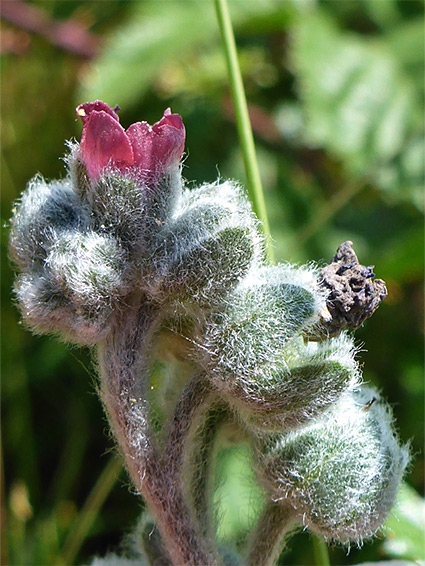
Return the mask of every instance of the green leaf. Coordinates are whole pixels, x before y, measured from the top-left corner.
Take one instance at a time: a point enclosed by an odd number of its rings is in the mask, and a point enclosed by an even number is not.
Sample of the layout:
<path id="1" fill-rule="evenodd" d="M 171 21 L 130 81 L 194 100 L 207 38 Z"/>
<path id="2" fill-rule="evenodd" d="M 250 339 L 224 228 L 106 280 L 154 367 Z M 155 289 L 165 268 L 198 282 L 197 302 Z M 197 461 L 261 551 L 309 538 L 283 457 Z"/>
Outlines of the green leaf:
<path id="1" fill-rule="evenodd" d="M 385 525 L 386 539 L 384 543 L 384 549 L 390 555 L 402 558 L 415 560 L 425 560 L 425 501 L 418 494 L 415 490 L 405 483 L 400 490 L 398 501 L 394 510 Z"/>
<path id="2" fill-rule="evenodd" d="M 412 141 L 420 134 L 423 115 L 415 82 L 401 65 L 394 48 L 394 39 L 389 46 L 385 35 L 375 39 L 340 31 L 332 20 L 317 11 L 313 10 L 301 17 L 295 27 L 291 53 L 292 66 L 298 80 L 299 93 L 304 115 L 304 142 L 311 146 L 324 149 L 343 162 L 349 175 L 362 178 L 366 176 L 393 196 L 403 196 L 417 203 L 416 190 L 418 179 L 424 171 L 423 159 L 418 172 L 418 167 L 406 171 L 403 180 L 394 162 L 402 161 Z M 420 36 L 416 35 L 416 48 L 420 50 L 421 46 Z"/>

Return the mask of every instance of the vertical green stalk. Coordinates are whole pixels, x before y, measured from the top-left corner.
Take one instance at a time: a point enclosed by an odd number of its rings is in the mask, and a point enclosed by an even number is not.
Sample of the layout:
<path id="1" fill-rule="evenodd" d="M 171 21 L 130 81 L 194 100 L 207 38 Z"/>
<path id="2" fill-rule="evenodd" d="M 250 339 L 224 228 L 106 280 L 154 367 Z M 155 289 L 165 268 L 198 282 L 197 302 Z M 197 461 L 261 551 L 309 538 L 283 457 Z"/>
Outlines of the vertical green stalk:
<path id="1" fill-rule="evenodd" d="M 248 109 L 241 73 L 238 60 L 234 35 L 228 8 L 227 0 L 214 0 L 215 7 L 223 43 L 228 70 L 230 86 L 235 113 L 239 139 L 243 155 L 249 195 L 253 204 L 254 211 L 262 222 L 268 245 L 267 247 L 269 258 L 273 263 L 274 255 L 271 245 L 271 236 L 261 181 Z M 313 537 L 315 559 L 318 566 L 330 566 L 330 561 L 327 546 L 324 540 L 317 537 Z"/>
<path id="2" fill-rule="evenodd" d="M 328 549 L 327 545 L 323 538 L 312 534 L 314 557 L 315 557 L 315 561 L 318 566 L 330 566 L 330 561 Z"/>
<path id="3" fill-rule="evenodd" d="M 227 0 L 214 0 L 219 25 L 222 38 L 227 65 L 239 139 L 243 156 L 248 191 L 255 212 L 262 223 L 268 244 L 267 249 L 270 260 L 273 261 L 274 255 L 271 243 L 270 230 L 256 154 L 252 130 L 244 88 L 236 50 L 234 35 L 228 8 Z"/>
<path id="4" fill-rule="evenodd" d="M 1 439 L 0 435 L 0 508 L 1 512 L 0 527 L 0 540 L 1 544 L 0 549 L 0 556 L 1 564 L 8 564 L 9 562 L 8 530 L 7 525 L 6 509 L 6 505 L 4 483 L 3 451 Z"/>
<path id="5" fill-rule="evenodd" d="M 61 556 L 58 560 L 58 564 L 69 565 L 73 563 L 97 516 L 99 511 L 114 485 L 123 466 L 122 459 L 114 454 L 110 459 L 89 495 L 75 523 L 74 527 L 69 534 L 65 542 Z"/>

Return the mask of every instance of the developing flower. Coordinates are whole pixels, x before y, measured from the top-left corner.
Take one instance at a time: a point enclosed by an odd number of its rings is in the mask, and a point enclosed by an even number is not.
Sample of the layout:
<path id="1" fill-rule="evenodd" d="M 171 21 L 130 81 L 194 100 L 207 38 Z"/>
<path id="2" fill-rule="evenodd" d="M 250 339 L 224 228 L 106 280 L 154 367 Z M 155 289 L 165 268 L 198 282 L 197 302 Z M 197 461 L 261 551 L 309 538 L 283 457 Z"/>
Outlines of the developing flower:
<path id="1" fill-rule="evenodd" d="M 157 177 L 166 172 L 169 168 L 178 166 L 184 149 L 185 137 L 185 130 L 181 117 L 177 114 L 172 114 L 170 109 L 165 110 L 163 118 L 151 126 L 145 121 L 133 123 L 126 131 L 120 124 L 118 116 L 114 110 L 101 101 L 81 104 L 77 108 L 77 116 L 83 120 L 83 129 L 80 147 L 80 157 L 87 169 L 88 174 L 92 181 L 97 181 L 103 170 L 107 167 L 116 168 L 123 172 L 131 168 L 146 176 Z"/>
<path id="2" fill-rule="evenodd" d="M 67 178 L 47 183 L 40 175 L 31 180 L 16 206 L 11 223 L 9 253 L 18 273 L 15 282 L 15 295 L 24 321 L 35 333 L 52 334 L 79 345 L 96 346 L 100 394 L 135 488 L 151 503 L 155 533 L 149 525 L 145 542 L 146 555 L 170 564 L 237 564 L 238 558 L 221 549 L 210 534 L 208 498 L 215 438 L 221 423 L 231 416 L 236 432 L 235 437 L 249 437 L 259 446 L 258 476 L 270 493 L 272 509 L 334 541 L 359 543 L 379 529 L 391 509 L 409 454 L 394 437 L 390 412 L 373 391 L 356 392 L 362 379 L 353 341 L 341 330 L 357 327 L 385 296 L 383 282 L 372 284 L 373 270 L 359 265 L 349 242 L 341 246 L 331 268 L 320 272 L 315 266 L 269 265 L 258 221 L 242 188 L 230 180 L 185 189 L 180 165 L 186 135 L 181 117 L 167 109 L 158 123 L 136 122 L 126 130 L 121 126 L 115 109 L 100 101 L 78 105 L 77 114 L 84 122 L 81 143 L 70 143 Z M 270 545 L 259 529 L 259 547 L 250 554 L 258 559 Z M 158 430 L 151 417 L 156 410 L 164 428 Z"/>
<path id="3" fill-rule="evenodd" d="M 72 145 L 67 161 L 69 172 L 64 180 L 47 182 L 39 175 L 30 181 L 15 209 L 11 224 L 9 255 L 19 271 L 15 284 L 15 293 L 24 320 L 34 332 L 59 334 L 65 340 L 80 344 L 94 345 L 109 332 L 111 316 L 125 296 L 140 284 L 137 266 L 144 254 L 149 255 L 149 245 L 156 247 L 156 236 L 165 217 L 181 193 L 180 161 L 184 146 L 185 132 L 181 117 L 166 110 L 162 119 L 151 127 L 145 122 L 137 122 L 125 131 L 119 123 L 117 113 L 102 101 L 79 105 L 77 112 L 84 124 L 81 143 Z"/>
<path id="4" fill-rule="evenodd" d="M 269 491 L 273 501 L 280 501 L 283 506 L 292 506 L 295 514 L 310 530 L 328 539 L 346 544 L 352 542 L 360 544 L 379 530 L 394 504 L 399 485 L 409 459 L 408 448 L 400 445 L 393 429 L 391 411 L 373 388 L 364 387 L 360 390 L 347 394 L 321 419 L 284 437 L 280 435 L 265 443 L 261 449 L 263 454 L 260 458 L 259 475 Z"/>

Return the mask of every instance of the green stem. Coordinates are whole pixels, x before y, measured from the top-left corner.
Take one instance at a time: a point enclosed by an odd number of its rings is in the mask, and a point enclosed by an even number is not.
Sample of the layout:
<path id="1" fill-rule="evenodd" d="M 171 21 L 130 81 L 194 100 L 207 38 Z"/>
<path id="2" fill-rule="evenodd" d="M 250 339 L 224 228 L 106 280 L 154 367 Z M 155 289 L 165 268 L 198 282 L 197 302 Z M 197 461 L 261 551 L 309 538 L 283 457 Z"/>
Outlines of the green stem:
<path id="1" fill-rule="evenodd" d="M 267 249 L 270 260 L 273 261 L 274 252 L 271 243 L 271 238 L 269 225 L 255 148 L 253 135 L 243 83 L 236 50 L 234 35 L 228 8 L 227 0 L 214 0 L 216 11 L 224 48 L 228 70 L 231 91 L 235 114 L 237 127 L 245 168 L 248 192 L 255 212 L 262 223 L 268 244 Z"/>
<path id="2" fill-rule="evenodd" d="M 330 561 L 328 549 L 327 545 L 323 538 L 312 534 L 313 544 L 313 549 L 314 553 L 315 561 L 318 566 L 330 566 Z"/>
<path id="3" fill-rule="evenodd" d="M 3 455 L 3 451 L 1 439 L 1 435 L 0 437 L 0 505 L 1 514 L 0 519 L 0 540 L 1 544 L 0 551 L 0 556 L 1 564 L 9 564 L 9 556 L 8 535 L 7 537 L 8 529 L 6 513 L 6 505 L 4 487 L 4 478 Z"/>
<path id="4" fill-rule="evenodd" d="M 89 495 L 74 525 L 65 542 L 58 564 L 69 565 L 73 564 L 76 557 L 83 543 L 89 532 L 91 527 L 99 512 L 99 511 L 114 485 L 123 466 L 122 459 L 115 455 L 110 458 L 110 459 L 97 481 Z"/>
<path id="5" fill-rule="evenodd" d="M 271 244 L 271 237 L 265 202 L 256 155 L 254 142 L 242 77 L 238 60 L 234 35 L 228 8 L 227 0 L 214 0 L 219 25 L 223 43 L 228 70 L 232 98 L 234 107 L 239 139 L 242 151 L 249 195 L 252 202 L 254 211 L 262 222 L 267 241 L 267 249 L 269 258 L 273 264 L 274 254 Z M 314 538 L 314 550 L 317 564 L 321 566 L 329 566 L 330 562 L 327 547 L 324 540 Z M 338 201 L 335 206 L 341 206 Z M 305 237 L 309 237 L 308 230 Z M 323 217 L 326 221 L 326 213 Z"/>

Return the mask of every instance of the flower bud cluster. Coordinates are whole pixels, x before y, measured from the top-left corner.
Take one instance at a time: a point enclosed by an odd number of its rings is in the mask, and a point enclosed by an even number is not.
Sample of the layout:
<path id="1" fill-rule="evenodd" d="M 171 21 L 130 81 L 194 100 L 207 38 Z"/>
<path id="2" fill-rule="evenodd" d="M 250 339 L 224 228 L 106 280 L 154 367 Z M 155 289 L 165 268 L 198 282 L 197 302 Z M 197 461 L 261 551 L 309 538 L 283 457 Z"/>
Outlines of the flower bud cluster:
<path id="1" fill-rule="evenodd" d="M 23 319 L 30 328 L 38 333 L 53 333 L 61 335 L 64 339 L 81 344 L 92 344 L 103 337 L 115 303 L 128 292 L 129 280 L 126 251 L 115 238 L 106 232 L 95 230 L 89 212 L 68 178 L 61 182 L 48 183 L 39 176 L 30 182 L 18 205 L 11 223 L 10 243 L 9 247 L 11 258 L 21 272 L 15 283 L 15 291 Z"/>
<path id="2" fill-rule="evenodd" d="M 118 369 L 136 358 L 137 339 L 146 344 L 143 328 L 161 328 L 181 335 L 192 346 L 180 356 L 191 370 L 202 374 L 258 445 L 258 476 L 272 498 L 292 507 L 301 521 L 313 530 L 341 543 L 358 542 L 377 531 L 391 508 L 407 459 L 407 449 L 400 448 L 392 430 L 390 413 L 381 400 L 372 403 L 370 391 L 358 391 L 361 378 L 352 339 L 343 333 L 331 339 L 319 328 L 329 295 L 315 266 L 268 265 L 259 224 L 241 187 L 230 181 L 185 189 L 180 171 L 185 131 L 180 117 L 167 110 L 161 120 L 152 127 L 141 121 L 124 131 L 115 110 L 99 101 L 77 107 L 84 124 L 81 144 L 73 143 L 67 161 L 69 173 L 63 181 L 47 182 L 37 175 L 29 184 L 16 207 L 11 223 L 10 256 L 19 273 L 15 283 L 16 298 L 24 320 L 34 332 L 60 335 L 62 339 L 82 345 L 102 345 L 112 333 L 134 338 L 109 341 L 105 351 L 120 350 L 103 359 Z M 150 330 L 154 341 L 162 333 Z M 155 325 L 146 323 L 146 316 L 154 318 Z"/>
<path id="3" fill-rule="evenodd" d="M 238 409 L 242 420 L 259 431 L 269 432 L 274 430 L 287 431 L 318 415 L 339 397 L 343 391 L 354 386 L 359 381 L 359 372 L 355 361 L 352 341 L 346 335 L 334 340 L 319 343 L 305 342 L 303 333 L 313 328 L 324 302 L 324 295 L 318 285 L 316 271 L 312 268 L 296 268 L 284 265 L 273 267 L 263 266 L 239 285 L 228 299 L 226 306 L 215 313 L 207 322 L 204 339 L 204 347 L 199 352 L 199 360 L 228 401 Z"/>

